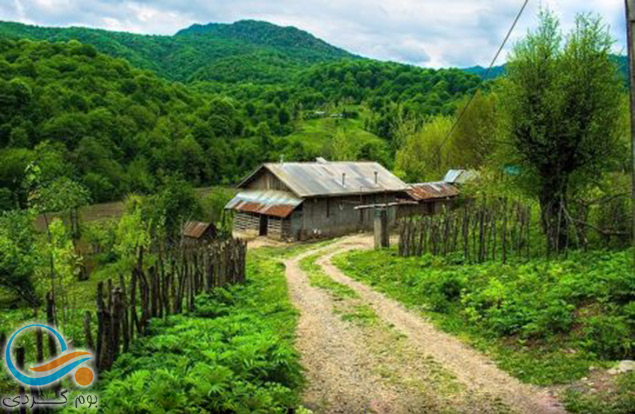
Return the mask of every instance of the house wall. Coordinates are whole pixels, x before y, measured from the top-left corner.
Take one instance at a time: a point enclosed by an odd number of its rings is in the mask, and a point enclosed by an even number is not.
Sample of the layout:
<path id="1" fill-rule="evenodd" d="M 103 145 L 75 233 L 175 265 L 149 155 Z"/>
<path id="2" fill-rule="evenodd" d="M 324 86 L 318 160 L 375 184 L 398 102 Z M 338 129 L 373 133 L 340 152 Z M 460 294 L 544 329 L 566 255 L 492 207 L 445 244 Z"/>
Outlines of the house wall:
<path id="1" fill-rule="evenodd" d="M 452 209 L 454 206 L 454 199 L 449 199 L 447 200 L 441 200 L 424 202 L 414 205 L 403 205 L 398 207 L 397 216 L 399 218 L 432 215 L 442 212 L 444 208 L 447 209 Z"/>
<path id="2" fill-rule="evenodd" d="M 372 230 L 375 210 L 371 209 L 355 210 L 356 206 L 379 203 L 384 202 L 385 195 L 354 196 L 323 198 L 310 198 L 305 200 L 300 209 L 296 209 L 290 217 L 291 222 L 290 234 L 293 239 L 304 240 L 313 238 L 337 236 L 362 230 Z M 395 208 L 389 208 L 388 217 L 390 224 L 394 224 L 396 219 L 396 212 Z M 387 195 L 389 201 L 395 195 Z"/>
<path id="3" fill-rule="evenodd" d="M 257 237 L 260 233 L 260 215 L 258 214 L 242 212 L 236 212 L 234 215 L 234 230 L 241 233 L 246 236 L 251 237 Z M 291 222 L 290 218 L 281 218 L 273 216 L 267 216 L 267 236 L 275 239 L 286 240 L 291 238 Z"/>
<path id="4" fill-rule="evenodd" d="M 260 219 L 259 215 L 250 213 L 242 212 L 235 212 L 233 222 L 233 226 L 234 230 L 243 233 L 248 236 L 259 236 L 259 231 Z"/>
<path id="5" fill-rule="evenodd" d="M 282 218 L 270 216 L 269 215 L 268 220 L 267 236 L 273 238 L 283 240 L 290 238 L 290 233 L 291 223 L 289 218 Z"/>

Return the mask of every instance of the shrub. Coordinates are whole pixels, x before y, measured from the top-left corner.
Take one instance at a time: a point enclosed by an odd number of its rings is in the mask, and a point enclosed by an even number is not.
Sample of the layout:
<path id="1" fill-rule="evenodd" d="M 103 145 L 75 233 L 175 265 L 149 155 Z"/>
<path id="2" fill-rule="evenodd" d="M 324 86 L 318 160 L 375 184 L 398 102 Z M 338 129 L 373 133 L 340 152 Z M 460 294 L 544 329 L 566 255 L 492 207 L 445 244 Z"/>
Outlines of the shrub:
<path id="1" fill-rule="evenodd" d="M 631 332 L 624 316 L 604 315 L 598 315 L 589 318 L 585 321 L 583 343 L 584 347 L 588 350 L 596 353 L 599 357 L 609 359 L 620 359 L 630 355 L 635 343 Z"/>
<path id="2" fill-rule="evenodd" d="M 421 284 L 420 288 L 427 297 L 427 301 L 431 306 L 433 310 L 440 311 L 446 310 L 448 306 L 459 298 L 463 289 L 464 289 L 467 281 L 465 275 L 459 272 L 449 272 L 445 273 L 439 272 L 431 272 L 428 278 L 421 278 Z"/>

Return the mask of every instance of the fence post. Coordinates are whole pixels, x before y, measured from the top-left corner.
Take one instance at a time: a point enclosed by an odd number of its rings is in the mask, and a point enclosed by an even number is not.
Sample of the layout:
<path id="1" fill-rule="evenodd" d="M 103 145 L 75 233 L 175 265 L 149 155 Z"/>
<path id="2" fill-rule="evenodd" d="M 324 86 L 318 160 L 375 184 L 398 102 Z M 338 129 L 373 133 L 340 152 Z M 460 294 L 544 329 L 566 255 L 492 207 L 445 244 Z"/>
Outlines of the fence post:
<path id="1" fill-rule="evenodd" d="M 121 304 L 122 308 L 121 321 L 121 326 L 123 346 L 123 351 L 126 352 L 128 351 L 129 343 L 129 335 L 128 312 L 128 308 L 129 304 L 126 297 L 126 292 L 124 278 L 121 273 L 119 276 L 119 287 L 121 294 L 122 298 L 122 302 Z"/>
<path id="2" fill-rule="evenodd" d="M 84 331 L 86 343 L 86 347 L 92 351 L 94 351 L 94 344 L 90 325 L 91 319 L 91 315 L 90 311 L 86 311 L 84 315 L 83 326 L 84 324 Z"/>
<path id="3" fill-rule="evenodd" d="M 99 372 L 104 365 L 103 351 L 104 345 L 105 329 L 104 324 L 105 314 L 103 296 L 103 282 L 99 282 L 97 288 L 97 295 L 96 299 L 97 303 L 97 332 L 96 355 L 96 366 Z"/>
<path id="4" fill-rule="evenodd" d="M 21 371 L 24 367 L 25 363 L 25 349 L 22 345 L 16 348 L 16 364 Z M 21 403 L 18 410 L 20 414 L 26 414 L 27 410 L 26 409 L 26 404 L 21 404 L 25 401 L 26 395 L 25 388 L 20 382 L 19 389 L 20 401 Z"/>

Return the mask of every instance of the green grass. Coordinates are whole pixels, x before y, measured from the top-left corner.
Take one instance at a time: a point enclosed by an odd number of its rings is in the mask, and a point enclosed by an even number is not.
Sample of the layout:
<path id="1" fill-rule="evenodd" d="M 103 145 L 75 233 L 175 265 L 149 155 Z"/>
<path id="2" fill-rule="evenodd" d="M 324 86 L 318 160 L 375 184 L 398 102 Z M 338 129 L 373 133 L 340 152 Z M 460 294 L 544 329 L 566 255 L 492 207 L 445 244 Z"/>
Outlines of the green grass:
<path id="1" fill-rule="evenodd" d="M 355 323 L 366 326 L 377 324 L 377 316 L 375 311 L 368 305 L 360 302 L 360 296 L 351 288 L 334 280 L 324 272 L 316 262 L 324 253 L 317 253 L 306 257 L 300 261 L 301 270 L 307 274 L 311 286 L 317 287 L 326 290 L 336 302 L 335 313 L 339 314 L 342 320 Z"/>
<path id="2" fill-rule="evenodd" d="M 335 299 L 342 300 L 348 298 L 359 298 L 358 294 L 352 289 L 334 280 L 322 271 L 321 267 L 315 261 L 323 254 L 317 253 L 301 260 L 300 265 L 301 269 L 308 275 L 311 286 L 319 287 L 328 291 Z"/>
<path id="3" fill-rule="evenodd" d="M 291 142 L 298 142 L 302 144 L 309 150 L 314 153 L 321 153 L 333 151 L 331 147 L 333 139 L 339 131 L 346 136 L 347 144 L 354 148 L 360 148 L 366 144 L 376 146 L 380 151 L 388 153 L 388 147 L 385 141 L 372 133 L 363 129 L 363 122 L 359 119 L 336 119 L 328 118 L 312 119 L 306 120 L 300 123 L 296 131 L 284 138 Z"/>
<path id="4" fill-rule="evenodd" d="M 615 360 L 633 358 L 635 326 L 633 299 L 635 295 L 635 277 L 632 273 L 631 252 L 572 252 L 567 259 L 552 260 L 534 260 L 528 263 L 464 265 L 447 262 L 438 257 L 400 258 L 394 250 L 382 251 L 351 252 L 334 257 L 335 264 L 353 278 L 369 284 L 409 307 L 423 313 L 442 329 L 460 337 L 494 358 L 499 366 L 525 382 L 542 385 L 568 384 L 588 375 L 590 366 L 606 368 Z"/>
<path id="5" fill-rule="evenodd" d="M 287 259 L 293 257 L 311 249 L 316 249 L 328 246 L 336 241 L 336 239 L 325 239 L 325 240 L 296 243 L 278 247 L 270 246 L 264 246 L 249 250 L 248 253 L 249 256 L 253 255 L 259 257 L 274 257 L 280 260 Z"/>
<path id="6" fill-rule="evenodd" d="M 632 414 L 635 410 L 635 372 L 630 372 L 618 376 L 614 381 L 612 386 L 602 388 L 593 392 L 589 392 L 589 389 L 579 388 L 572 388 L 568 390 L 565 395 L 565 403 L 569 412 L 579 414 Z"/>
<path id="7" fill-rule="evenodd" d="M 361 325 L 373 325 L 377 323 L 377 314 L 369 305 L 365 304 L 359 304 L 353 306 L 351 310 L 342 314 L 342 320 L 349 321 L 357 323 Z"/>

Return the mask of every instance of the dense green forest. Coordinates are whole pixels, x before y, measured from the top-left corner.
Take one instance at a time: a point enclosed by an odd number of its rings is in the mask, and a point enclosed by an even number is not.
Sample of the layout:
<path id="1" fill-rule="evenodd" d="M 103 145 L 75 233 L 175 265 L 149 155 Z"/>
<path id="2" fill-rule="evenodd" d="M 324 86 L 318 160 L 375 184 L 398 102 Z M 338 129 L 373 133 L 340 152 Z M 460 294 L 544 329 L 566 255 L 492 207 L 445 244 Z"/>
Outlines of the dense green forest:
<path id="1" fill-rule="evenodd" d="M 283 28 L 269 23 L 257 21 L 241 21 L 230 25 L 221 24 L 195 25 L 180 31 L 173 36 L 141 35 L 84 28 L 52 28 L 32 26 L 3 21 L 0 25 L 0 34 L 12 38 L 24 38 L 57 42 L 75 40 L 95 46 L 99 50 L 113 56 L 124 58 L 136 67 L 152 70 L 161 76 L 173 80 L 186 81 L 193 79 L 266 82 L 282 80 L 308 64 L 356 57 L 326 43 L 305 32 L 292 27 Z M 229 68 L 234 68 L 237 63 L 243 71 L 252 68 L 246 78 L 235 78 L 233 73 L 222 73 Z"/>
<path id="2" fill-rule="evenodd" d="M 93 202 L 119 199 L 129 192 L 152 193 L 167 175 L 179 174 L 195 186 L 235 183 L 259 163 L 276 159 L 307 160 L 319 155 L 339 159 L 343 156 L 332 149 L 345 141 L 347 159 L 374 159 L 391 166 L 397 145 L 393 120 L 396 114 L 453 114 L 456 102 L 478 84 L 478 78 L 458 70 L 434 70 L 357 58 L 295 28 L 282 28 L 263 22 L 244 21 L 229 25 L 194 26 L 173 36 L 145 36 L 80 28 L 52 29 L 9 23 L 0 23 L 0 135 L 2 154 L 0 205 L 5 209 L 26 203 L 26 194 L 21 185 L 26 166 L 34 162 L 42 168 L 44 182 L 63 176 L 74 179 L 88 188 Z M 312 140 L 297 139 L 311 129 Z"/>

